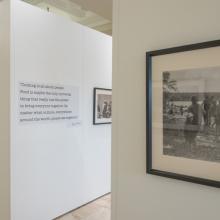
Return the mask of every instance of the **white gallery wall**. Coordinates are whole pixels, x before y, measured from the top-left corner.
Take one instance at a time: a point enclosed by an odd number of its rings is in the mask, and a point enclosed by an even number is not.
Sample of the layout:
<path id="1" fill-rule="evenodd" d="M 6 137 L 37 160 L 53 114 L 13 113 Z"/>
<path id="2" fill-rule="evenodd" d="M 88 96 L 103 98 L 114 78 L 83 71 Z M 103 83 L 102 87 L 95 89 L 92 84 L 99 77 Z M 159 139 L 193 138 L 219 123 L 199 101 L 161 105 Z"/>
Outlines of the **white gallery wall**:
<path id="1" fill-rule="evenodd" d="M 193 43 L 220 39 L 219 12 L 220 4 L 220 0 L 118 0 L 114 0 L 113 18 L 113 36 L 114 40 L 113 51 L 113 102 L 114 106 L 113 111 L 113 157 L 112 161 L 113 167 L 113 189 L 113 213 L 112 220 L 208 220 L 219 219 L 220 190 L 219 189 L 161 177 L 146 174 L 146 66 L 145 55 L 146 51 L 150 51 Z"/>
<path id="2" fill-rule="evenodd" d="M 13 110 L 12 121 L 11 171 L 11 190 L 12 220 L 50 220 L 111 191 L 110 190 L 110 183 L 111 137 L 111 125 L 94 126 L 92 122 L 93 110 L 93 87 L 111 88 L 112 54 L 112 41 L 110 37 L 39 9 L 17 0 L 12 0 L 12 7 L 12 83 L 13 92 L 11 101 Z M 79 108 L 80 118 L 77 124 L 62 121 L 58 122 L 32 123 L 22 124 L 18 122 L 18 86 L 20 82 L 40 83 L 45 84 L 75 86 L 79 88 Z"/>

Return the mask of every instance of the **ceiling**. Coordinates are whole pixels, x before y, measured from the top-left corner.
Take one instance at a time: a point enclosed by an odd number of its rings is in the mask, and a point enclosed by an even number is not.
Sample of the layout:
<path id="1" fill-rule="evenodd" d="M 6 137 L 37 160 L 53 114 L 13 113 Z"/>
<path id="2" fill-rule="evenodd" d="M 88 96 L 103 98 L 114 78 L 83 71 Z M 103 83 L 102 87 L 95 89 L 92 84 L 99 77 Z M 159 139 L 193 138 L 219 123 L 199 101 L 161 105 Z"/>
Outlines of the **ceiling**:
<path id="1" fill-rule="evenodd" d="M 101 32 L 111 35 L 112 33 L 112 0 L 22 0 L 24 1 L 48 11 L 52 13 L 54 13 L 67 17 L 72 20 Z"/>
<path id="2" fill-rule="evenodd" d="M 87 9 L 94 12 L 111 21 L 112 21 L 112 0 L 69 0 L 76 3 L 80 5 L 86 9 Z"/>

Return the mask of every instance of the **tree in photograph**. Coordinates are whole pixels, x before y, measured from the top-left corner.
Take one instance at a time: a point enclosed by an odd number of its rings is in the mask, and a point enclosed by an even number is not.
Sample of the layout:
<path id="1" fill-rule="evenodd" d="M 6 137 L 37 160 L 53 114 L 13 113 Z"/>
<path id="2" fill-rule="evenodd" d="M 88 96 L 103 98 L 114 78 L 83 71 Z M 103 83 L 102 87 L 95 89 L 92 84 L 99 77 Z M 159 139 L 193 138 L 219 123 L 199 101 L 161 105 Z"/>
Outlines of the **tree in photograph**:
<path id="1" fill-rule="evenodd" d="M 169 103 L 171 98 L 171 94 L 172 92 L 176 92 L 177 90 L 176 80 L 172 80 L 170 77 L 170 72 L 166 71 L 167 72 L 163 72 L 163 109 L 166 110 L 166 106 L 167 107 Z"/>

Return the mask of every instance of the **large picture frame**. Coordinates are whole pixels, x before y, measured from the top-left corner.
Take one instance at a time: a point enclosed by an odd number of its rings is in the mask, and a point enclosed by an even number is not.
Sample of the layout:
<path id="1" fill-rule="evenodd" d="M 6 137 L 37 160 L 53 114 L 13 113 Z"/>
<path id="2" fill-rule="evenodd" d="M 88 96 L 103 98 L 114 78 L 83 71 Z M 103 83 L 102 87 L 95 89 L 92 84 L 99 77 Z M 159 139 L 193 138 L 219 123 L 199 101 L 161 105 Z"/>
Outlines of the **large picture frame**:
<path id="1" fill-rule="evenodd" d="M 93 123 L 94 125 L 111 124 L 112 122 L 112 91 L 111 89 L 101 88 L 94 88 L 93 97 Z"/>
<path id="2" fill-rule="evenodd" d="M 220 188 L 220 58 L 220 40 L 212 41 L 177 47 L 152 51 L 146 53 L 146 81 L 147 125 L 147 173 L 160 176 L 216 187 Z"/>

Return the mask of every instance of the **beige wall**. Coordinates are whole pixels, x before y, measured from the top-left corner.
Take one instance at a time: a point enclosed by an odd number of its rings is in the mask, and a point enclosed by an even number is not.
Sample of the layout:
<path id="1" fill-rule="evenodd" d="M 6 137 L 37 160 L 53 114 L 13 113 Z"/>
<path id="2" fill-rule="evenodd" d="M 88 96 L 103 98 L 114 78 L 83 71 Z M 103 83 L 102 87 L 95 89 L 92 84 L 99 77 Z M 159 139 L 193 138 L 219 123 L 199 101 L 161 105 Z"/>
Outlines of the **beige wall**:
<path id="1" fill-rule="evenodd" d="M 9 181 L 10 175 L 9 162 L 10 162 L 9 158 L 10 146 L 10 109 L 9 105 L 10 101 L 10 93 L 9 95 L 10 87 L 10 45 L 9 47 L 10 41 L 10 34 L 9 36 L 10 25 L 9 0 L 0 1 L 0 107 L 0 166 L 0 220 L 9 220 L 10 218 L 10 179 Z"/>
<path id="2" fill-rule="evenodd" d="M 113 202 L 113 209 L 112 220 L 208 220 L 219 219 L 220 189 L 154 176 L 146 174 L 146 127 L 145 123 L 146 119 L 145 114 L 146 109 L 145 94 L 145 52 L 147 51 L 180 45 L 217 39 L 220 39 L 220 28 L 219 24 L 220 16 L 219 10 L 220 6 L 220 0 L 118 0 L 114 0 L 113 15 L 113 55 L 114 59 L 113 70 L 113 101 L 114 105 L 113 114 L 113 176 L 112 180 Z"/>

